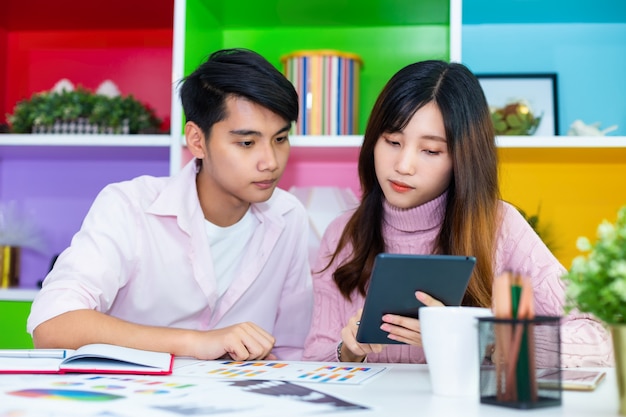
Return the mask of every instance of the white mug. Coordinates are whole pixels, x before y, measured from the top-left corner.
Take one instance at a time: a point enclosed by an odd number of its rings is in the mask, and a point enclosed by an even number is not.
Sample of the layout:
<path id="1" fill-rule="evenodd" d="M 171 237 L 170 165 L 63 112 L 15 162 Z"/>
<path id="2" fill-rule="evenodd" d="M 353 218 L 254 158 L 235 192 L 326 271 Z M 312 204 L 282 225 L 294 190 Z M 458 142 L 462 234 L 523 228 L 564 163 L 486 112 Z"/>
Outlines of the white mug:
<path id="1" fill-rule="evenodd" d="M 429 370 L 432 389 L 434 394 L 443 396 L 464 397 L 474 396 L 479 398 L 479 377 L 480 363 L 478 351 L 478 317 L 485 317 L 492 316 L 491 310 L 487 308 L 469 307 L 421 307 L 419 313 L 422 342 Z"/>

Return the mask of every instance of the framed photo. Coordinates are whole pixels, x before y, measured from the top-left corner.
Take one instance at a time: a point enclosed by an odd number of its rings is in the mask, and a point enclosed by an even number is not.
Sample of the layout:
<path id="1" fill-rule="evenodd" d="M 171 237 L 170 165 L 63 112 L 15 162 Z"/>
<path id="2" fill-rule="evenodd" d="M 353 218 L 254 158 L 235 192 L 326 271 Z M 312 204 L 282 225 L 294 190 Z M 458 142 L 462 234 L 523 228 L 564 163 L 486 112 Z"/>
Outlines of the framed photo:
<path id="1" fill-rule="evenodd" d="M 525 101 L 535 117 L 541 117 L 539 123 L 534 131 L 533 136 L 552 136 L 559 135 L 557 93 L 557 73 L 524 73 L 522 74 L 476 74 L 485 94 L 488 103 L 491 108 L 503 108 L 508 104 L 521 101 Z"/>

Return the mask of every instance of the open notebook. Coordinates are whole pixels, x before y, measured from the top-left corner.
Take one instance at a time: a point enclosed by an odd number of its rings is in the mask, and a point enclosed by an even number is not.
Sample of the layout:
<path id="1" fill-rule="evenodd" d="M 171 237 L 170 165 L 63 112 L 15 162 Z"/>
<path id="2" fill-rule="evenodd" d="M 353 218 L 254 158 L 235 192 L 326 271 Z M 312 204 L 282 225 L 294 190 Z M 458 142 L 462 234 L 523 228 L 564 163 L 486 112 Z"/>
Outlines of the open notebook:
<path id="1" fill-rule="evenodd" d="M 0 374 L 5 373 L 103 373 L 168 375 L 172 373 L 174 356 L 169 353 L 148 351 L 106 344 L 88 344 L 76 350 L 64 349 L 40 349 L 24 350 L 16 349 L 4 350 L 0 349 Z"/>

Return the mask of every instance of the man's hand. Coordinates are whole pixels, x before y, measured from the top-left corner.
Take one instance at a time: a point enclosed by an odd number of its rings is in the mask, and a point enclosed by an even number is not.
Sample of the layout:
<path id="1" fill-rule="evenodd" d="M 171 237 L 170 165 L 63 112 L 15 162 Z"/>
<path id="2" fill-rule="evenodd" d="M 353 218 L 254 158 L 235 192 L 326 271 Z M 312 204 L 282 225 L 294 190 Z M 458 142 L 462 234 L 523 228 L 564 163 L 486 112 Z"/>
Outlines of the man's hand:
<path id="1" fill-rule="evenodd" d="M 249 322 L 245 322 L 219 329 L 208 331 L 198 333 L 199 337 L 194 341 L 195 345 L 192 349 L 196 352 L 192 355 L 199 359 L 204 359 L 208 360 L 220 358 L 226 355 L 235 360 L 256 360 L 271 359 L 276 358 L 270 354 L 275 342 L 275 338 L 270 334 L 256 324 Z"/>

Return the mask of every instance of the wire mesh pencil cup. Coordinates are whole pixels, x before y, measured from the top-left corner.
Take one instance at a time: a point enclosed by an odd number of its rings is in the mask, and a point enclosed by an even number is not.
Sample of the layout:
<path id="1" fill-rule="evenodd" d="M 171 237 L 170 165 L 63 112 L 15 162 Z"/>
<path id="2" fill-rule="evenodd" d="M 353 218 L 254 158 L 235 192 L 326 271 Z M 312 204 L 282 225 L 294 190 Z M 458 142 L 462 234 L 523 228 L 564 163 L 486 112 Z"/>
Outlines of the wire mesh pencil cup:
<path id="1" fill-rule="evenodd" d="M 560 317 L 547 317 L 543 316 L 530 319 L 504 319 L 492 317 L 480 318 L 478 327 L 480 360 L 480 399 L 481 403 L 520 409 L 532 409 L 550 406 L 559 406 L 562 402 L 562 385 L 560 367 Z"/>

